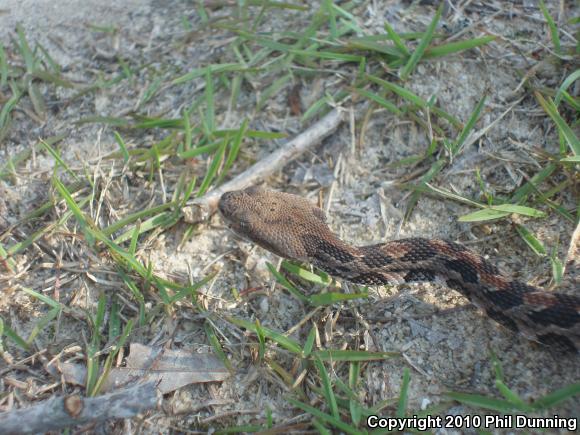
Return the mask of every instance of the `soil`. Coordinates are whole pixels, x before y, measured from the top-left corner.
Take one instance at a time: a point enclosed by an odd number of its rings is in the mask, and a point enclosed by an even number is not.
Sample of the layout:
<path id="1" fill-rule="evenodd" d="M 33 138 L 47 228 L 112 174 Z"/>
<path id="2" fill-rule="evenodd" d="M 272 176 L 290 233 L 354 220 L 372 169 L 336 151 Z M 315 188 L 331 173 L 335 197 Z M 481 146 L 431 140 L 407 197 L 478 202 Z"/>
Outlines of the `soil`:
<path id="1" fill-rule="evenodd" d="M 166 85 L 169 81 L 197 67 L 234 60 L 228 46 L 235 34 L 211 29 L 191 36 L 190 29 L 204 29 L 196 3 L 179 1 L 3 0 L 0 4 L 0 42 L 9 48 L 19 22 L 29 42 L 42 44 L 70 80 L 82 85 L 121 73 L 118 58 L 133 66 L 132 78 L 74 98 L 76 90 L 39 85 L 47 106 L 46 120 L 34 120 L 32 103 L 27 96 L 15 114 L 9 135 L 0 144 L 0 169 L 8 159 L 36 146 L 38 139 L 64 134 L 57 149 L 73 169 L 86 168 L 104 180 L 112 166 L 101 158 L 118 147 L 111 126 L 95 123 L 74 123 L 89 116 L 123 116 L 137 110 L 143 115 L 178 118 L 193 99 L 204 94 L 203 77 L 179 86 Z M 344 348 L 377 351 L 401 351 L 404 357 L 363 364 L 361 398 L 368 406 L 399 396 L 404 368 L 412 370 L 408 409 L 417 411 L 447 400 L 445 393 L 453 390 L 499 397 L 491 354 L 498 355 L 506 384 L 528 402 L 580 380 L 579 357 L 550 351 L 499 327 L 453 290 L 423 284 L 370 289 L 369 298 L 323 308 L 290 336 L 303 344 L 313 323 L 319 328 L 321 348 Z M 513 228 L 521 221 L 562 260 L 566 254 L 575 225 L 554 212 L 544 219 L 513 218 L 481 224 L 462 223 L 456 218 L 475 210 L 465 205 L 424 194 L 407 222 L 403 216 L 410 192 L 397 183 L 415 169 L 392 164 L 425 151 L 431 141 L 425 130 L 384 110 L 375 110 L 362 132 L 359 123 L 353 133 L 347 122 L 314 150 L 267 181 L 269 187 L 301 194 L 328 207 L 330 224 L 345 240 L 360 245 L 413 236 L 444 238 L 467 244 L 519 279 L 545 288 L 551 284 L 550 259 L 533 254 Z M 203 290 L 203 304 L 216 316 L 223 346 L 236 371 L 224 383 L 192 385 L 164 398 L 164 410 L 123 425 L 126 431 L 163 432 L 217 428 L 265 421 L 268 408 L 276 425 L 309 420 L 288 403 L 289 389 L 276 378 L 268 365 L 255 359 L 255 337 L 224 320 L 225 315 L 252 320 L 277 331 L 286 332 L 312 311 L 274 283 L 265 263 L 279 264 L 276 256 L 235 237 L 216 216 L 195 228 L 193 236 L 181 246 L 185 223 L 139 241 L 142 258 L 152 263 L 156 272 L 175 280 L 200 279 L 212 271 L 218 274 Z M 407 87 L 426 101 L 435 96 L 438 106 L 464 122 L 485 94 L 485 109 L 475 131 L 499 120 L 486 134 L 463 150 L 432 184 L 467 197 L 482 197 L 477 172 L 489 193 L 509 195 L 542 168 L 537 156 L 558 151 L 558 136 L 551 122 L 522 84 L 522 75 L 536 65 L 524 53 L 552 45 L 544 18 L 534 2 L 455 2 L 443 16 L 440 31 L 453 33 L 471 27 L 475 35 L 498 35 L 498 39 L 482 48 L 419 64 Z M 0 298 L 0 316 L 23 337 L 27 337 L 47 308 L 16 289 L 21 284 L 54 297 L 56 287 L 63 301 L 79 308 L 94 309 L 100 292 L 110 295 L 123 285 L 119 277 L 106 271 L 105 260 L 67 239 L 63 229 L 48 236 L 16 258 L 20 275 L 0 277 L 0 285 L 8 288 Z M 45 152 L 35 151 L 14 180 L 0 181 L 0 234 L 45 200 L 56 160 Z M 286 88 L 255 113 L 254 105 L 265 85 L 276 79 L 265 74 L 264 81 L 242 89 L 238 104 L 228 109 L 226 94 L 220 102 L 216 122 L 224 128 L 237 128 L 246 116 L 254 129 L 286 132 L 290 137 L 307 127 L 287 107 Z M 157 324 L 137 333 L 132 341 L 212 352 L 201 322 L 193 305 L 183 302 Z M 429 2 L 400 1 L 366 1 L 366 8 L 357 8 L 359 24 L 369 32 L 382 33 L 385 18 L 398 32 L 419 31 L 428 25 L 435 11 Z M 78 319 L 62 317 L 54 330 L 43 330 L 33 343 L 38 350 L 51 348 L 55 354 L 72 343 L 83 347 L 90 328 Z M 164 196 L 158 184 L 147 184 L 147 174 L 136 174 L 133 181 L 142 188 L 142 195 L 119 195 L 118 217 L 151 206 L 147 201 Z M 34 404 L 35 392 L 54 381 L 37 361 L 29 370 L 10 370 L 9 376 L 35 386 L 26 394 L 19 392 L 18 407 Z M 313 14 L 271 10 L 263 30 L 298 28 Z M 241 153 L 232 175 L 285 143 L 281 141 L 255 142 Z M 314 101 L 332 84 L 295 71 L 304 101 Z M 573 7 L 565 2 L 547 1 L 548 9 L 565 30 L 561 38 L 569 44 L 573 31 L 565 22 Z M 128 146 L 152 145 L 167 133 L 157 130 L 128 134 Z M 565 401 L 547 414 L 580 419 L 580 397 Z M 534 71 L 547 87 L 563 81 L 556 66 L 542 63 Z M 150 103 L 139 105 L 143 92 L 156 76 L 163 77 L 162 89 Z M 291 355 L 270 349 L 267 356 L 298 377 Z M 579 202 L 578 186 L 564 191 L 558 201 L 572 211 Z M 98 268 L 93 277 L 66 267 L 66 263 Z M 347 380 L 348 366 L 334 363 L 331 374 Z M 473 411 L 461 405 L 449 405 L 444 414 L 468 414 Z M 8 346 L 14 362 L 29 355 L 16 347 Z M 9 242 L 20 241 L 35 230 L 28 225 Z M 213 18 L 231 14 L 230 8 L 210 10 Z M 167 186 L 174 186 L 179 174 L 168 170 Z M 3 396 L 14 389 L 3 381 L 0 390 Z M 61 385 L 48 392 L 56 395 L 69 390 Z M 119 193 L 128 181 L 122 177 L 116 181 Z M 122 425 L 112 423 L 104 428 L 121 432 Z M 192 170 L 203 175 L 205 160 Z M 237 300 L 232 294 L 232 287 L 244 294 Z M 0 366 L 3 374 L 8 365 L 7 356 Z M 56 220 L 63 209 L 45 219 Z M 57 273 L 50 264 L 63 266 Z"/>

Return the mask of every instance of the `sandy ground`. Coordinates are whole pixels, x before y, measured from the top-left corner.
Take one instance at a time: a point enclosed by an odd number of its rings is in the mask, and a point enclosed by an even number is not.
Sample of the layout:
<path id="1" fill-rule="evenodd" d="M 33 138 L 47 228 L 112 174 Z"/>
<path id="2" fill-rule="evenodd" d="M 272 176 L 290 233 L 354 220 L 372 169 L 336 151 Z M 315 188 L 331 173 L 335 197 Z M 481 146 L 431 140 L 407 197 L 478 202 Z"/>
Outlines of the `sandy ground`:
<path id="1" fill-rule="evenodd" d="M 443 393 L 450 390 L 498 396 L 489 351 L 496 352 L 503 367 L 506 384 L 528 401 L 580 380 L 580 365 L 576 356 L 556 354 L 498 327 L 453 291 L 429 285 L 371 289 L 369 300 L 325 308 L 315 315 L 323 347 L 403 351 L 404 358 L 363 365 L 363 401 L 369 405 L 398 396 L 404 367 L 412 368 L 409 409 L 418 410 L 445 399 Z M 223 62 L 229 36 L 210 32 L 194 43 L 176 48 L 175 41 L 185 34 L 181 20 L 189 19 L 194 29 L 201 22 L 194 6 L 178 1 L 97 1 L 3 0 L 0 4 L 0 39 L 7 47 L 17 22 L 21 23 L 29 40 L 41 42 L 72 80 L 87 84 L 101 73 L 110 74 L 116 54 L 147 67 L 136 72 L 133 83 L 124 82 L 64 104 L 72 91 L 43 88 L 51 111 L 45 123 L 37 123 L 18 110 L 10 136 L 0 146 L 0 162 L 30 147 L 38 138 L 66 133 L 59 150 L 72 167 L 116 149 L 111 128 L 96 124 L 72 124 L 85 115 L 122 115 L 136 106 L 151 67 L 169 79 L 204 64 Z M 389 164 L 426 150 L 429 140 L 423 130 L 380 109 L 372 115 L 363 135 L 355 130 L 356 148 L 352 153 L 352 132 L 346 124 L 316 149 L 267 182 L 270 187 L 300 193 L 316 200 L 321 190 L 328 206 L 331 226 L 349 242 L 363 244 L 410 236 L 439 237 L 464 242 L 522 280 L 544 286 L 550 283 L 550 263 L 533 255 L 507 220 L 484 225 L 460 224 L 456 218 L 473 210 L 461 204 L 423 196 L 409 222 L 402 224 L 402 216 L 409 193 L 392 182 L 408 174 L 409 168 L 392 168 Z M 478 31 L 503 37 L 481 50 L 435 62 L 421 63 L 408 87 L 426 100 L 435 95 L 440 106 L 464 122 L 484 93 L 488 96 L 479 128 L 489 125 L 511 106 L 509 111 L 482 139 L 465 149 L 437 180 L 437 185 L 471 197 L 480 194 L 474 173 L 478 168 L 489 189 L 498 194 L 515 190 L 527 176 L 540 170 L 533 157 L 535 151 L 558 152 L 557 135 L 533 99 L 526 97 L 517 72 L 530 68 L 517 50 L 550 43 L 540 11 L 530 7 L 528 15 L 472 11 L 468 8 L 462 13 L 450 11 L 442 22 L 453 31 L 477 22 Z M 196 229 L 194 237 L 178 250 L 183 228 L 169 231 L 145 248 L 156 269 L 170 277 L 193 275 L 199 279 L 212 270 L 219 273 L 206 292 L 209 311 L 250 319 L 281 332 L 290 329 L 310 311 L 287 293 L 273 288 L 264 262 L 277 263 L 276 256 L 236 239 L 216 217 Z M 247 345 L 253 339 L 225 321 L 218 325 L 236 372 L 226 383 L 187 387 L 165 399 L 173 415 L 158 413 L 148 416 L 141 430 L 162 432 L 262 421 L 269 406 L 277 423 L 289 422 L 297 413 L 286 401 L 287 392 L 264 366 L 254 361 Z M 2 225 L 11 224 L 45 198 L 54 160 L 38 154 L 15 183 L 0 183 Z M 287 132 L 291 136 L 304 128 L 285 106 L 285 93 L 273 98 L 262 113 L 252 114 L 254 89 L 244 89 L 238 107 L 217 116 L 223 127 L 236 127 L 245 116 L 253 114 L 252 128 Z M 394 1 L 370 2 L 360 24 L 379 33 L 385 18 L 399 31 L 424 29 L 433 13 L 432 7 Z M 201 324 L 188 306 L 173 314 L 173 347 L 211 351 Z M 141 113 L 177 117 L 185 105 L 199 94 L 199 81 L 180 87 L 168 87 L 150 104 L 140 108 Z M 547 219 L 524 222 L 546 246 L 555 247 L 563 259 L 574 225 L 553 214 Z M 14 328 L 26 337 L 43 307 L 16 293 L 0 301 L 0 314 L 14 322 Z M 72 341 L 82 345 L 78 322 L 64 318 L 56 334 L 40 334 L 37 344 L 40 348 Z M 284 142 L 260 143 L 244 151 L 236 172 Z M 33 266 L 27 276 L 18 278 L 24 283 L 49 283 L 37 291 L 51 289 L 51 270 Z M 580 399 L 576 398 L 557 407 L 557 415 L 580 418 Z M 237 301 L 232 300 L 231 287 L 241 290 L 260 286 L 267 290 Z M 320 81 L 303 79 L 305 100 L 320 92 Z M 165 338 L 153 327 L 139 337 L 146 343 L 161 343 Z M 75 298 L 74 303 L 91 307 L 99 286 L 90 284 L 82 302 Z M 160 133 L 140 133 L 130 138 L 132 144 L 151 143 Z M 73 275 L 60 292 L 78 291 L 84 278 Z M 29 252 L 17 260 L 21 263 L 41 264 L 43 255 Z M 549 84 L 557 83 L 548 64 L 537 73 Z M 88 24 L 117 27 L 113 36 L 89 29 Z M 291 334 L 303 343 L 311 327 L 309 323 Z M 282 13 L 273 13 L 269 26 L 287 25 Z M 569 193 L 561 199 L 570 209 L 579 199 Z M 272 357 L 289 368 L 293 359 L 284 354 Z M 469 413 L 466 407 L 451 406 L 446 413 Z M 557 17 L 560 2 L 546 2 Z M 14 372 L 11 376 L 27 380 L 27 372 Z M 345 366 L 338 366 L 336 374 L 345 379 Z M 524 33 L 517 46 L 509 41 Z M 490 2 L 492 12 L 502 2 Z M 222 404 L 204 406 L 212 400 Z"/>

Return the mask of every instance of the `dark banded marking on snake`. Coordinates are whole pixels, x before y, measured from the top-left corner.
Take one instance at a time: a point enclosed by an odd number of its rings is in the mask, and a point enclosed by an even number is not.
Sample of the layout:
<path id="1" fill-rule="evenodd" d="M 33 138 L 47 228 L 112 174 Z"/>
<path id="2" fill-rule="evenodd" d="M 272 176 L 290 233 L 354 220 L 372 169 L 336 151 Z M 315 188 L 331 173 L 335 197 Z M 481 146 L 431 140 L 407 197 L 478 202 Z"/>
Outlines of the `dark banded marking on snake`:
<path id="1" fill-rule="evenodd" d="M 218 205 L 221 215 L 238 234 L 285 258 L 311 263 L 337 277 L 368 285 L 389 285 L 417 281 L 444 282 L 449 287 L 458 291 L 483 310 L 491 318 L 510 329 L 519 332 L 527 338 L 565 350 L 580 350 L 580 296 L 549 292 L 512 279 L 480 255 L 457 243 L 438 239 L 411 238 L 387 242 L 383 244 L 359 247 L 348 244 L 336 236 L 326 225 L 323 211 L 304 198 L 291 194 L 252 187 L 244 190 L 223 193 Z M 580 251 L 577 246 L 570 250 L 575 254 L 566 261 L 572 269 L 578 268 Z M 574 283 L 571 289 L 578 289 Z"/>

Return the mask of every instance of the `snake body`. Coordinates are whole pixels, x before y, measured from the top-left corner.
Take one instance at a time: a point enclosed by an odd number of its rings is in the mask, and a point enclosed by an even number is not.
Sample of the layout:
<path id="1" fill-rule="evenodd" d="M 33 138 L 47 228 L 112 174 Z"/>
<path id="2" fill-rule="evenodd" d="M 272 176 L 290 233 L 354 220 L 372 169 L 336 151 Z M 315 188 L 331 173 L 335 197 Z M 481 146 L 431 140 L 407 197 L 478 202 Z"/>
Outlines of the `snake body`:
<path id="1" fill-rule="evenodd" d="M 561 349 L 576 352 L 580 352 L 580 297 L 561 293 L 549 292 L 510 278 L 481 256 L 458 243 L 439 239 L 409 238 L 367 246 L 353 246 L 341 240 L 327 226 L 324 212 L 306 199 L 296 195 L 254 187 L 224 193 L 217 204 L 224 219 L 237 234 L 280 256 L 297 261 L 308 262 L 334 276 L 362 285 L 389 285 L 416 282 L 437 282 L 457 290 L 494 320 L 513 331 L 518 332 L 529 339 Z"/>

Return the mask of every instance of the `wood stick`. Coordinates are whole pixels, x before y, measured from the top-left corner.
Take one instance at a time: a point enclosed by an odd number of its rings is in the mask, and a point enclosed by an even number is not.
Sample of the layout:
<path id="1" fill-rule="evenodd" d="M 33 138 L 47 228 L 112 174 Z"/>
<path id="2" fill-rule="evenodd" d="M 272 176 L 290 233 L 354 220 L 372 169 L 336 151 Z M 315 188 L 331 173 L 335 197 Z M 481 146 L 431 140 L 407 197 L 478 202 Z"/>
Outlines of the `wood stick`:
<path id="1" fill-rule="evenodd" d="M 111 393 L 91 398 L 83 397 L 77 394 L 70 396 L 50 399 L 29 407 L 0 413 L 0 432 L 4 434 L 39 433 L 61 430 L 68 427 L 105 421 L 111 419 L 122 419 L 131 418 L 139 414 L 157 407 L 158 403 L 158 394 L 155 381 L 117 390 Z"/>
<path id="2" fill-rule="evenodd" d="M 561 287 L 564 288 L 568 288 L 572 291 L 576 291 L 580 286 L 580 223 L 579 221 L 572 235 L 569 247 L 564 264 L 564 269 L 563 271 L 564 275 Z"/>
<path id="3" fill-rule="evenodd" d="M 224 192 L 241 189 L 260 182 L 314 146 L 330 134 L 339 126 L 343 119 L 342 114 L 339 109 L 334 109 L 317 122 L 288 142 L 284 144 L 277 150 L 221 186 L 214 189 L 203 196 L 194 200 L 192 205 L 183 208 L 184 220 L 189 223 L 199 222 L 206 218 L 216 210 L 219 199 Z"/>

